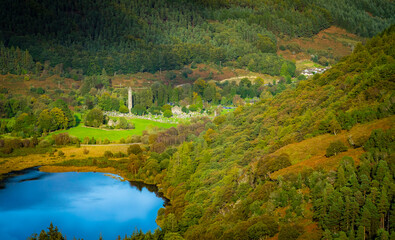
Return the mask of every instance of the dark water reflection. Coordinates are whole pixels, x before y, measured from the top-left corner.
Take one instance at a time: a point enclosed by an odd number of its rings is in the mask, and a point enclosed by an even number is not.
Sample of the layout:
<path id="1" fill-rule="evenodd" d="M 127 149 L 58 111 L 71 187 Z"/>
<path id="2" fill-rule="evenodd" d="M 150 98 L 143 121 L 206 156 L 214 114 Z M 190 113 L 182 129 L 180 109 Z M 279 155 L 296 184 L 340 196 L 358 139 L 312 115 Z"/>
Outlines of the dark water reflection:
<path id="1" fill-rule="evenodd" d="M 105 240 L 114 239 L 119 235 L 123 237 L 130 234 L 137 228 L 145 231 L 149 230 L 153 231 L 158 227 L 155 222 L 157 211 L 164 205 L 164 200 L 151 191 L 156 191 L 154 185 L 149 191 L 145 186 L 140 184 L 136 187 L 136 183 L 132 183 L 107 176 L 102 173 L 45 173 L 33 168 L 11 176 L 2 181 L 0 192 L 0 238 L 12 240 L 17 239 L 25 239 L 33 233 L 39 233 L 42 229 L 46 229 L 52 221 L 69 240 L 74 237 L 87 239 L 98 239 L 101 233 Z"/>

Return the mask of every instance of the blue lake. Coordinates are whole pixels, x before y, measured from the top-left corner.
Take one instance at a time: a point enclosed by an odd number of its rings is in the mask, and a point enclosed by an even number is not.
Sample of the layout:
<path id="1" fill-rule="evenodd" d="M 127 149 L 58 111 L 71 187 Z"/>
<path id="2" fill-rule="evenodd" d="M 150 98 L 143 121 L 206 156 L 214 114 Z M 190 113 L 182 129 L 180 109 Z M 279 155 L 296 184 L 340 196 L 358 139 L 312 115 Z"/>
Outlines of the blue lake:
<path id="1" fill-rule="evenodd" d="M 12 240 L 17 239 L 26 239 L 33 233 L 39 234 L 42 229 L 47 230 L 51 222 L 69 239 L 82 238 L 86 240 L 99 239 L 100 234 L 106 240 L 116 239 L 120 235 L 122 239 L 126 233 L 129 237 L 137 228 L 145 232 L 149 230 L 153 231 L 159 227 L 155 222 L 157 212 L 164 204 L 164 200 L 144 187 L 137 187 L 127 181 L 122 181 L 115 175 L 110 176 L 102 173 L 78 173 L 74 172 L 62 173 L 47 173 L 38 171 L 36 167 L 12 176 L 1 182 L 0 195 L 0 239 Z"/>

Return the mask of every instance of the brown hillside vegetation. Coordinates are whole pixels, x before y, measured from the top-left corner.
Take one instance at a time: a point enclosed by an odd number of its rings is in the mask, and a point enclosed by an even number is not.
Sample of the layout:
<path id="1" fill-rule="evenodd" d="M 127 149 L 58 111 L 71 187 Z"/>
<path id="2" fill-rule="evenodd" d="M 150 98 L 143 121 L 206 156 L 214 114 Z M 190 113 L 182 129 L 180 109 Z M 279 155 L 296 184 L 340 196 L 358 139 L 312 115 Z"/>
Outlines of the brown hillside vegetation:
<path id="1" fill-rule="evenodd" d="M 120 152 L 126 153 L 128 146 L 126 145 L 108 145 L 106 146 L 86 146 L 78 148 L 74 147 L 67 147 L 59 148 L 58 151 L 64 152 L 66 158 L 58 157 L 56 153 L 52 157 L 48 154 L 34 154 L 27 156 L 23 156 L 4 158 L 1 160 L 3 161 L 0 168 L 0 175 L 12 171 L 16 171 L 31 167 L 49 165 L 65 161 L 65 159 L 83 159 L 88 157 L 103 157 L 105 151 L 112 151 L 113 153 Z M 85 149 L 88 151 L 89 155 L 83 153 Z M 67 171 L 76 171 L 76 169 L 67 169 Z M 50 168 L 45 168 L 45 171 L 50 171 Z M 101 169 L 105 172 L 108 172 L 107 169 Z M 51 171 L 54 171 L 53 168 Z M 97 171 L 97 169 L 94 170 Z"/>
<path id="2" fill-rule="evenodd" d="M 272 77 L 268 75 L 257 73 L 251 72 L 247 70 L 243 69 L 234 69 L 229 67 L 225 67 L 212 64 L 196 64 L 196 68 L 192 68 L 190 63 L 181 70 L 163 71 L 159 71 L 155 73 L 147 73 L 149 72 L 131 74 L 123 75 L 117 75 L 112 77 L 112 81 L 113 87 L 127 86 L 140 87 L 145 87 L 150 86 L 153 82 L 160 81 L 173 86 L 188 83 L 192 83 L 199 78 L 207 80 L 214 80 L 219 81 L 247 76 L 260 77 L 264 79 L 271 79 Z M 183 75 L 183 71 L 191 71 L 186 79 Z M 170 80 L 168 78 L 169 73 L 174 73 L 174 79 Z"/>
<path id="3" fill-rule="evenodd" d="M 330 54 L 335 58 L 340 58 L 345 56 L 351 54 L 353 47 L 364 39 L 353 34 L 349 33 L 346 30 L 333 26 L 320 32 L 311 38 L 280 39 L 278 41 L 278 46 L 285 46 L 289 44 L 296 44 L 301 47 L 301 52 L 293 52 L 287 49 L 285 50 L 279 50 L 278 54 L 289 60 L 293 60 L 310 59 L 312 51 L 326 51 Z"/>
<path id="4" fill-rule="evenodd" d="M 190 65 L 184 67 L 186 68 L 180 70 L 166 71 L 162 71 L 154 73 L 145 72 L 141 72 L 133 74 L 117 74 L 109 77 L 112 83 L 112 87 L 116 88 L 120 88 L 128 86 L 140 88 L 150 87 L 154 82 L 159 81 L 174 86 L 186 83 L 192 83 L 199 78 L 207 80 L 216 80 L 216 81 L 240 79 L 244 77 L 252 78 L 250 79 L 253 80 L 258 77 L 264 79 L 268 83 L 279 79 L 266 74 L 257 73 L 242 69 L 235 69 L 228 67 L 220 67 L 216 65 L 198 64 L 196 68 L 192 69 Z M 8 74 L 6 75 L 0 75 L 0 87 L 8 89 L 9 93 L 18 94 L 24 94 L 29 93 L 30 89 L 42 87 L 45 91 L 49 92 L 57 90 L 61 90 L 65 92 L 71 91 L 72 89 L 77 90 L 82 85 L 83 81 L 78 81 L 56 75 L 49 76 L 21 75 Z M 187 78 L 183 77 L 183 71 L 188 68 L 191 72 Z M 174 73 L 175 79 L 169 80 L 167 76 L 169 72 Z"/>
<path id="5" fill-rule="evenodd" d="M 394 128 L 395 116 L 393 116 L 364 124 L 359 124 L 355 126 L 349 131 L 343 131 L 336 135 L 327 134 L 319 136 L 296 143 L 290 144 L 279 149 L 270 155 L 275 155 L 288 154 L 292 165 L 288 167 L 275 172 L 271 174 L 271 179 L 276 179 L 280 176 L 283 176 L 291 173 L 295 174 L 310 169 L 319 170 L 317 169 L 335 170 L 341 160 L 345 156 L 349 156 L 353 158 L 358 165 L 359 161 L 359 157 L 365 152 L 362 147 L 354 149 L 349 143 L 349 138 L 355 140 L 364 138 L 367 139 L 371 135 L 372 130 L 379 129 L 385 130 Z M 339 153 L 338 155 L 327 158 L 325 155 L 327 149 L 330 143 L 337 140 L 339 140 L 345 144 L 349 149 L 345 152 Z"/>
<path id="6" fill-rule="evenodd" d="M 71 90 L 73 86 L 77 87 L 81 85 L 81 81 L 76 81 L 70 78 L 64 78 L 57 75 L 53 75 L 49 77 L 39 77 L 32 75 L 20 75 L 9 74 L 5 75 L 0 75 L 0 87 L 8 89 L 10 93 L 17 94 L 25 94 L 29 92 L 31 87 L 37 88 L 41 87 L 46 91 L 49 89 L 54 90 L 59 89 L 65 91 Z"/>

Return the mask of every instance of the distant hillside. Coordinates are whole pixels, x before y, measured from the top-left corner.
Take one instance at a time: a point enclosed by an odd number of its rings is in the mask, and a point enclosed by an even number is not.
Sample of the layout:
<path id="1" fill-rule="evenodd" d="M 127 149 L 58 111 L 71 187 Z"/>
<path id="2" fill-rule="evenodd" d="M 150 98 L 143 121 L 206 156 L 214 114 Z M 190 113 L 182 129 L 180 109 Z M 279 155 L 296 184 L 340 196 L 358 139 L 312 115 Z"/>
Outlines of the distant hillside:
<path id="1" fill-rule="evenodd" d="M 50 0 L 40 1 L 4 0 L 0 13 L 0 39 L 6 47 L 18 47 L 23 50 L 28 50 L 35 61 L 40 63 L 36 68 L 43 68 L 48 64 L 70 74 L 71 68 L 81 71 L 86 75 L 100 74 L 103 68 L 110 74 L 117 73 L 129 73 L 178 69 L 193 62 L 198 63 L 207 62 L 239 68 L 247 67 L 254 71 L 279 76 L 279 70 L 284 59 L 275 55 L 277 48 L 277 37 L 310 37 L 334 24 L 362 36 L 373 36 L 394 22 L 395 3 L 389 0 L 337 1 L 313 0 L 315 1 L 267 0 L 250 1 L 240 0 L 215 0 L 211 1 L 201 0 L 190 1 L 182 0 L 119 1 L 109 0 L 92 1 L 88 0 L 74 1 Z"/>

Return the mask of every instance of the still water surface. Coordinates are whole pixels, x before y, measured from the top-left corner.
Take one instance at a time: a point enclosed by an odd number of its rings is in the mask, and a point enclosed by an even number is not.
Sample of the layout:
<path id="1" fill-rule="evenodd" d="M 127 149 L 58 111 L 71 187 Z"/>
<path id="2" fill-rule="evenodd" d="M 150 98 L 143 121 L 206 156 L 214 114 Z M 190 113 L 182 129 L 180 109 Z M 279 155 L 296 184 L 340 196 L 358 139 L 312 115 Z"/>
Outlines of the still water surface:
<path id="1" fill-rule="evenodd" d="M 47 229 L 51 222 L 69 239 L 78 238 L 84 238 L 85 240 L 98 239 L 100 235 L 106 240 L 115 239 L 119 235 L 123 238 L 125 234 L 130 235 L 137 228 L 145 232 L 149 230 L 153 231 L 158 227 L 155 221 L 159 208 L 163 207 L 164 200 L 145 188 L 139 189 L 129 182 L 110 177 L 102 173 L 78 173 L 74 172 L 62 173 L 50 173 L 40 172 L 35 168 L 26 170 L 22 174 L 8 178 L 0 184 L 0 238 L 8 240 L 26 239 L 33 233 L 39 233 L 43 229 Z"/>

